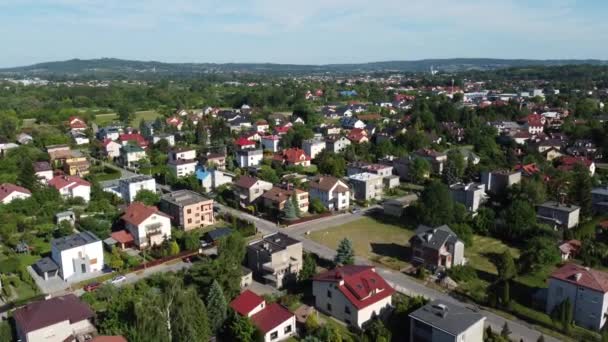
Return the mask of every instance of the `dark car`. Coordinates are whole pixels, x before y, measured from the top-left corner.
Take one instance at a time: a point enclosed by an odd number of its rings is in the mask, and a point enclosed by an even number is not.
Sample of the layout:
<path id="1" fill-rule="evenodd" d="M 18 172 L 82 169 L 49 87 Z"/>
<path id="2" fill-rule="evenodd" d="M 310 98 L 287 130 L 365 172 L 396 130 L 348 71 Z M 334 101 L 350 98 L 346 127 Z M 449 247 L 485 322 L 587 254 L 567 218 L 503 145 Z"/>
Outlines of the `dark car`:
<path id="1" fill-rule="evenodd" d="M 96 282 L 88 284 L 87 285 L 83 287 L 84 291 L 89 292 L 93 291 L 99 288 L 102 285 L 99 283 Z"/>

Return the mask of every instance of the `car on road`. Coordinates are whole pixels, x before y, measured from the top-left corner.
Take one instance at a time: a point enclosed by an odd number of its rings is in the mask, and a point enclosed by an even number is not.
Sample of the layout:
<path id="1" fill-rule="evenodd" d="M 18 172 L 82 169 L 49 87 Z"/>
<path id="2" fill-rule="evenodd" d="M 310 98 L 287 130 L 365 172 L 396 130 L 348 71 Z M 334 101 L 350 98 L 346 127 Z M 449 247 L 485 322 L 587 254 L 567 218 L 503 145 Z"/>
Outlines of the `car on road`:
<path id="1" fill-rule="evenodd" d="M 94 283 L 90 283 L 83 287 L 84 291 L 89 292 L 95 291 L 97 289 L 101 286 L 101 284 L 97 282 L 92 282 Z"/>
<path id="2" fill-rule="evenodd" d="M 125 281 L 126 279 L 127 278 L 123 275 L 120 275 L 115 277 L 111 280 L 112 285 L 113 284 L 117 284 Z"/>
<path id="3" fill-rule="evenodd" d="M 360 209 L 358 207 L 354 207 L 352 210 L 352 214 L 356 214 L 360 212 Z"/>

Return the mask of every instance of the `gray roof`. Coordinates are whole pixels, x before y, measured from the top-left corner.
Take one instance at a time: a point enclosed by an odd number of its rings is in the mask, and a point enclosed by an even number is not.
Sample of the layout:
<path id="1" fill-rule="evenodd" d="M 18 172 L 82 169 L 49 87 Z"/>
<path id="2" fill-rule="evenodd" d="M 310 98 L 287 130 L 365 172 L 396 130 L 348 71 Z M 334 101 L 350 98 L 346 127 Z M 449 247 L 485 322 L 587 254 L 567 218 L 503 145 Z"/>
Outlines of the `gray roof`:
<path id="1" fill-rule="evenodd" d="M 40 274 L 47 272 L 51 272 L 56 271 L 58 270 L 58 266 L 52 259 L 48 257 L 44 257 L 44 258 L 38 260 L 33 266 L 34 269 Z"/>
<path id="2" fill-rule="evenodd" d="M 432 326 L 437 329 L 444 331 L 456 337 L 468 329 L 473 325 L 481 320 L 486 319 L 483 315 L 472 309 L 440 300 L 436 300 L 429 303 L 423 307 L 413 312 L 409 316 L 412 318 Z"/>
<path id="3" fill-rule="evenodd" d="M 264 251 L 270 254 L 272 254 L 278 251 L 286 249 L 286 247 L 299 243 L 299 241 L 290 237 L 285 234 L 280 232 L 265 236 L 264 235 L 263 239 L 252 243 L 247 248 L 252 248 L 260 251 Z"/>
<path id="4" fill-rule="evenodd" d="M 409 205 L 413 202 L 414 202 L 418 200 L 418 196 L 417 195 L 412 193 L 401 197 L 388 200 L 384 202 L 385 204 L 392 205 L 398 205 L 396 206 L 403 205 Z"/>
<path id="5" fill-rule="evenodd" d="M 124 178 L 119 180 L 120 183 L 127 183 L 125 184 L 136 183 L 146 181 L 152 179 L 153 179 L 153 177 L 144 175 L 138 175 L 140 176 L 136 176 L 128 178 Z"/>
<path id="6" fill-rule="evenodd" d="M 210 241 L 215 241 L 219 240 L 219 239 L 229 235 L 232 234 L 232 229 L 228 228 L 218 228 L 216 229 L 208 232 L 207 235 Z"/>
<path id="7" fill-rule="evenodd" d="M 421 242 L 423 247 L 429 248 L 433 249 L 438 250 L 447 242 L 455 243 L 459 240 L 456 234 L 446 225 L 444 225 L 434 228 L 423 225 L 419 225 L 415 232 L 417 234 L 413 236 L 412 239 L 417 239 Z"/>
<path id="8" fill-rule="evenodd" d="M 593 194 L 603 195 L 604 196 L 608 196 L 608 187 L 597 187 L 599 188 L 594 188 L 592 191 Z"/>
<path id="9" fill-rule="evenodd" d="M 553 210 L 568 212 L 572 212 L 577 210 L 581 208 L 580 207 L 575 205 L 569 204 L 560 204 L 559 202 L 553 201 L 548 201 L 538 206 L 540 207 Z"/>
<path id="10" fill-rule="evenodd" d="M 172 204 L 179 206 L 185 206 L 194 204 L 202 202 L 207 200 L 206 198 L 199 194 L 195 192 L 190 190 L 185 189 L 183 190 L 178 190 L 161 196 L 161 201 L 165 201 Z"/>
<path id="11" fill-rule="evenodd" d="M 52 240 L 51 245 L 55 248 L 60 251 L 66 250 L 81 246 L 95 242 L 100 240 L 97 236 L 92 233 L 88 231 L 80 232 L 80 233 Z"/>

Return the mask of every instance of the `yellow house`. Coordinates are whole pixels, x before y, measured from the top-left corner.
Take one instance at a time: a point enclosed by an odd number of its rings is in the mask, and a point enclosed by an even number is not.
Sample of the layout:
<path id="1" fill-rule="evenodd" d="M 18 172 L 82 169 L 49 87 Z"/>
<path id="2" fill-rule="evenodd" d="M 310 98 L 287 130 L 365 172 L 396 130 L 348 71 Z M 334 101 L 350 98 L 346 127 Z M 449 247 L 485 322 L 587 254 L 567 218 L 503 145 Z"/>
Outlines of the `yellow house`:
<path id="1" fill-rule="evenodd" d="M 89 174 L 90 164 L 86 157 L 82 156 L 73 156 L 66 159 L 63 166 L 64 172 L 71 176 L 85 176 Z"/>

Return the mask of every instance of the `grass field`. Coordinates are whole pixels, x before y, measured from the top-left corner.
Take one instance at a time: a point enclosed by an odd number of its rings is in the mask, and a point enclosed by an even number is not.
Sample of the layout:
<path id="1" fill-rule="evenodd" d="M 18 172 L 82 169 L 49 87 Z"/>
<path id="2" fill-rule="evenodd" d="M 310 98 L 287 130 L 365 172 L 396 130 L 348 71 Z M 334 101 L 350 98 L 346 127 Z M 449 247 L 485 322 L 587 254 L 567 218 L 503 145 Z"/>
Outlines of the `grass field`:
<path id="1" fill-rule="evenodd" d="M 504 252 L 509 247 L 511 254 L 515 259 L 519 257 L 520 253 L 519 249 L 508 246 L 499 240 L 489 237 L 475 235 L 473 238 L 473 245 L 465 248 L 465 256 L 468 260 L 469 264 L 476 269 L 492 274 L 498 274 L 495 265 L 492 261 L 492 258 Z"/>
<path id="2" fill-rule="evenodd" d="M 139 111 L 135 113 L 135 118 L 131 121 L 130 125 L 134 127 L 138 126 L 141 119 L 143 119 L 146 121 L 152 121 L 161 115 L 159 113 L 153 110 L 148 111 Z M 102 114 L 97 114 L 95 120 L 98 125 L 104 125 L 118 120 L 117 114 L 113 113 L 106 113 Z"/>
<path id="3" fill-rule="evenodd" d="M 401 268 L 407 266 L 407 245 L 409 240 L 413 235 L 413 231 L 411 230 L 377 220 L 371 217 L 364 217 L 356 221 L 324 230 L 311 233 L 310 238 L 315 241 L 335 249 L 344 237 L 348 237 L 352 242 L 356 255 L 369 259 L 378 261 L 392 268 Z"/>

